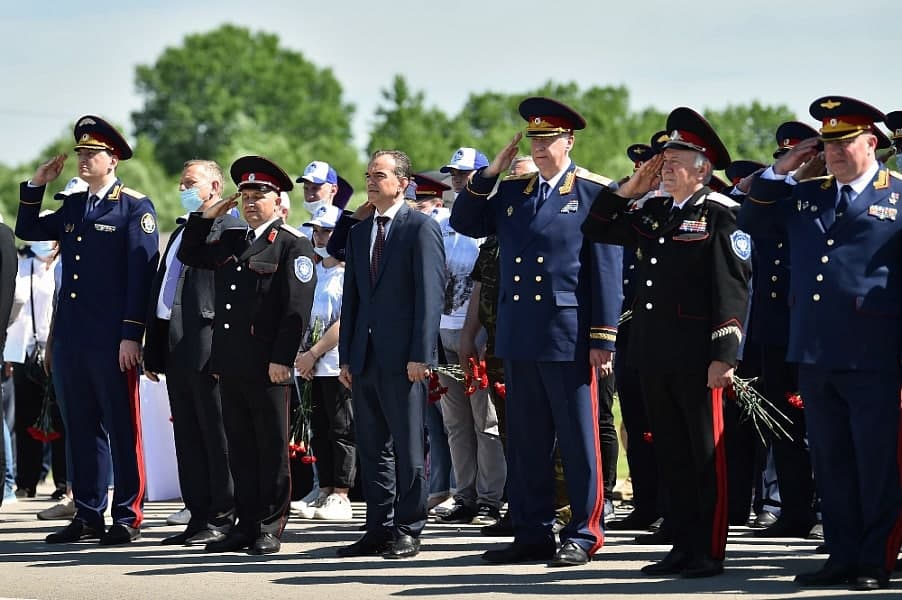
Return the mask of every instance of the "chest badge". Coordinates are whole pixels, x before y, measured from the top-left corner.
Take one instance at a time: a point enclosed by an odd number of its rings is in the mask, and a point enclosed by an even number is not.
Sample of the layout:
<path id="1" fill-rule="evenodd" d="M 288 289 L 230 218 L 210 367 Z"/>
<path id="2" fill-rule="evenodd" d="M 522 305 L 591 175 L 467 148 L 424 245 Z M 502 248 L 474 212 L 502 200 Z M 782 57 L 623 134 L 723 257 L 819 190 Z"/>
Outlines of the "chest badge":
<path id="1" fill-rule="evenodd" d="M 66 233 L 71 233 L 74 229 L 74 224 L 70 223 L 66 223 L 64 227 L 65 234 Z"/>
<path id="2" fill-rule="evenodd" d="M 152 234 L 156 229 L 156 223 L 153 215 L 149 212 L 143 214 L 140 220 L 140 224 L 143 231 L 147 234 Z"/>
<path id="3" fill-rule="evenodd" d="M 876 217 L 880 220 L 896 220 L 897 213 L 897 209 L 895 208 L 878 205 L 871 205 L 868 209 L 868 215 Z"/>
<path id="4" fill-rule="evenodd" d="M 679 227 L 679 231 L 697 233 L 706 231 L 706 222 L 704 221 L 684 220 Z"/>
<path id="5" fill-rule="evenodd" d="M 276 238 L 277 234 L 277 230 L 275 229 L 271 229 L 268 235 L 267 239 L 269 243 L 273 243 Z"/>
<path id="6" fill-rule="evenodd" d="M 579 207 L 578 200 L 574 198 L 570 200 L 561 208 L 559 212 L 563 214 L 576 213 Z"/>
<path id="7" fill-rule="evenodd" d="M 900 194 L 897 192 L 893 192 L 892 194 L 891 192 L 889 199 L 889 203 L 893 205 L 896 205 L 899 199 Z"/>
<path id="8" fill-rule="evenodd" d="M 506 214 L 509 218 L 513 214 L 514 210 L 513 206 L 509 205 L 506 210 Z"/>
<path id="9" fill-rule="evenodd" d="M 314 266 L 312 260 L 305 256 L 298 256 L 294 262 L 294 270 L 296 278 L 302 283 L 307 283 L 311 281 L 314 271 Z"/>

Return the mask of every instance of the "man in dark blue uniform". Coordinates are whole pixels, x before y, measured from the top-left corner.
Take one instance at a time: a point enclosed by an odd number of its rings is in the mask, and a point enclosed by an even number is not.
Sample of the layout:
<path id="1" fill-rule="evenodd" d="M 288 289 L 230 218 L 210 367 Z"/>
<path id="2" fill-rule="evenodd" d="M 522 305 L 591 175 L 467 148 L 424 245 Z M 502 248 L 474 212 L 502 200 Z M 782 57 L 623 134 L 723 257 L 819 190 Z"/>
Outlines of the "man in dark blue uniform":
<path id="1" fill-rule="evenodd" d="M 60 175 L 66 156 L 62 154 L 41 165 L 30 181 L 22 183 L 16 233 L 23 240 L 59 240 L 63 273 L 54 329 L 54 362 L 68 407 L 67 433 L 73 462 L 72 488 L 77 511 L 73 521 L 60 531 L 47 536 L 46 543 L 65 543 L 98 537 L 104 545 L 126 544 L 139 536 L 144 492 L 144 461 L 141 442 L 137 371 L 151 281 L 157 265 L 159 244 L 154 207 L 149 198 L 124 186 L 114 173 L 119 161 L 132 157 L 132 150 L 119 133 L 104 120 L 91 115 L 80 118 L 74 128 L 79 176 L 89 184 L 89 190 L 68 196 L 56 212 L 39 217 L 45 185 Z M 112 509 L 113 526 L 105 532 L 104 515 L 107 504 L 111 454 L 115 488 Z"/>
<path id="2" fill-rule="evenodd" d="M 281 194 L 294 186 L 285 172 L 273 162 L 261 156 L 243 156 L 232 164 L 230 173 L 239 190 L 245 221 L 225 213 L 236 205 L 235 196 L 217 202 L 200 213 L 192 213 L 184 230 L 177 258 L 190 267 L 215 270 L 215 311 L 209 371 L 219 377 L 223 418 L 235 491 L 236 524 L 223 539 L 209 542 L 204 549 L 210 552 L 230 552 L 248 548 L 253 555 L 279 552 L 282 532 L 288 516 L 291 486 L 288 451 L 288 407 L 293 364 L 309 320 L 315 286 L 314 253 L 310 240 L 282 222 L 277 210 Z"/>
<path id="3" fill-rule="evenodd" d="M 805 587 L 851 583 L 857 590 L 886 587 L 898 553 L 902 532 L 898 447 L 900 408 L 900 358 L 902 351 L 899 308 L 902 303 L 902 220 L 897 219 L 902 177 L 879 164 L 874 156 L 879 143 L 873 127 L 885 118 L 880 111 L 856 99 L 834 96 L 814 100 L 809 113 L 822 123 L 819 137 L 800 142 L 755 181 L 741 213 L 741 224 L 755 234 L 780 224 L 786 228 L 793 265 L 789 291 L 790 323 L 787 360 L 799 363 L 799 385 L 805 409 L 811 456 L 820 497 L 828 559 L 819 571 L 797 575 L 796 581 Z M 831 175 L 796 182 L 790 173 L 817 155 L 819 140 L 824 142 L 824 159 Z"/>
<path id="4" fill-rule="evenodd" d="M 672 132 L 662 154 L 645 163 L 616 191 L 602 189 L 582 230 L 590 240 L 637 247 L 640 253 L 635 306 L 630 327 L 629 362 L 638 368 L 661 475 L 667 496 L 667 514 L 674 543 L 672 551 L 660 562 L 642 568 L 645 574 L 704 577 L 721 574 L 727 532 L 725 456 L 723 442 L 722 388 L 730 384 L 742 337 L 747 307 L 751 246 L 748 236 L 736 227 L 734 212 L 739 205 L 706 186 L 714 168 L 724 168 L 731 160 L 719 137 L 702 116 L 688 108 L 677 108 L 668 116 L 667 129 Z M 655 187 L 659 176 L 662 190 Z"/>
<path id="5" fill-rule="evenodd" d="M 575 130 L 585 128 L 585 120 L 571 108 L 548 98 L 532 97 L 522 101 L 518 110 L 527 123 L 527 133 L 538 172 L 503 180 L 495 194 L 490 195 L 499 175 L 516 155 L 522 134 L 518 133 L 489 166 L 479 170 L 455 201 L 450 222 L 454 229 L 473 238 L 497 234 L 500 247 L 499 301 L 496 334 L 496 354 L 505 361 L 509 504 L 515 532 L 514 542 L 503 549 L 487 551 L 482 558 L 497 563 L 548 560 L 554 566 L 585 564 L 602 545 L 603 482 L 598 424 L 597 370 L 605 377 L 612 373 L 613 351 L 622 299 L 621 288 L 622 253 L 619 248 L 590 243 L 581 238 L 580 228 L 593 197 L 611 181 L 576 166 L 569 158 Z M 551 528 L 554 517 L 553 454 L 556 439 L 562 458 L 572 513 L 570 523 L 560 532 L 562 545 L 557 551 Z"/>

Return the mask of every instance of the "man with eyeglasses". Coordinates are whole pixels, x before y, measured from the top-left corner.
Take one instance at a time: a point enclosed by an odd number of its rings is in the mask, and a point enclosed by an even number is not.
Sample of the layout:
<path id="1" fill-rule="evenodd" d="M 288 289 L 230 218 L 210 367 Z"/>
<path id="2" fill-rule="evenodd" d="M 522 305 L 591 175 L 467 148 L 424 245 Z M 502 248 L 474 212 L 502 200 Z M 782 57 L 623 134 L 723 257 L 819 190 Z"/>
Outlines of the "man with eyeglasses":
<path id="1" fill-rule="evenodd" d="M 219 377 L 223 419 L 229 450 L 230 467 L 234 481 L 236 524 L 223 539 L 206 544 L 207 552 L 230 552 L 247 548 L 253 554 L 278 553 L 289 508 L 291 487 L 288 454 L 288 405 L 293 363 L 311 313 L 315 283 L 314 252 L 310 240 L 283 223 L 277 212 L 281 192 L 293 189 L 291 179 L 278 165 L 260 156 L 244 156 L 233 163 L 229 171 L 240 192 L 217 202 L 200 213 L 192 213 L 184 230 L 178 257 L 187 266 L 215 270 L 216 301 L 209 371 Z M 245 221 L 227 214 L 240 197 Z"/>
<path id="2" fill-rule="evenodd" d="M 501 180 L 496 193 L 491 194 L 498 177 L 517 155 L 522 133 L 518 133 L 487 167 L 479 169 L 455 201 L 450 222 L 455 231 L 477 238 L 497 233 L 500 247 L 499 295 L 496 332 L 496 355 L 503 359 L 506 382 L 508 493 L 514 531 L 514 543 L 483 553 L 483 559 L 497 564 L 547 560 L 550 566 L 585 565 L 603 544 L 602 519 L 604 496 L 598 422 L 597 376 L 608 377 L 613 369 L 613 351 L 621 305 L 621 248 L 584 241 L 580 229 L 594 196 L 612 182 L 575 165 L 569 155 L 574 143 L 574 131 L 585 128 L 585 120 L 571 108 L 550 98 L 530 97 L 520 103 L 519 113 L 527 122 L 526 134 L 538 172 Z M 556 443 L 560 451 L 571 505 L 572 519 L 560 532 L 562 544 L 558 550 L 553 536 L 554 506 L 553 452 Z"/>

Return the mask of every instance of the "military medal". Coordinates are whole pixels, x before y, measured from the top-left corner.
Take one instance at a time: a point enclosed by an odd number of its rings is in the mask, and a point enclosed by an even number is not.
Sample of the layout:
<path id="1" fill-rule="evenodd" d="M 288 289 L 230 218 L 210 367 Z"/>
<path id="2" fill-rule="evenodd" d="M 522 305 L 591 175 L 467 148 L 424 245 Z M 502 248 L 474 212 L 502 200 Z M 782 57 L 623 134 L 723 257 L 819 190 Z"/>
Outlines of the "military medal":
<path id="1" fill-rule="evenodd" d="M 890 194 L 889 200 L 890 204 L 894 205 L 898 202 L 900 194 L 898 192 L 894 192 Z"/>
<path id="2" fill-rule="evenodd" d="M 267 239 L 269 243 L 273 243 L 277 235 L 277 230 L 275 229 L 271 229 Z"/>
<path id="3" fill-rule="evenodd" d="M 690 232 L 704 232 L 706 229 L 706 223 L 702 221 L 684 220 L 679 227 L 679 231 Z"/>
<path id="4" fill-rule="evenodd" d="M 881 220 L 889 219 L 895 221 L 898 209 L 879 205 L 871 205 L 868 209 L 869 216 L 874 216 Z"/>

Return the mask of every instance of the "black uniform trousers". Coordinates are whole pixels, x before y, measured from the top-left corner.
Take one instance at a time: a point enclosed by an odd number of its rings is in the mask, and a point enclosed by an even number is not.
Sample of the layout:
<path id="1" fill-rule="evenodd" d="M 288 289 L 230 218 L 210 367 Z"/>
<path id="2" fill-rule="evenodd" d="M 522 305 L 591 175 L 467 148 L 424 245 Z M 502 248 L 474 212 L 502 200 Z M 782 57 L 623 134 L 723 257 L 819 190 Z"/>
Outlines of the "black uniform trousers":
<path id="1" fill-rule="evenodd" d="M 356 450 L 353 427 L 353 410 L 349 391 L 338 380 L 337 376 L 314 377 L 311 383 L 312 412 L 311 416 L 312 436 L 311 443 L 317 464 L 320 488 L 350 488 L 354 486 L 356 463 Z"/>
<path id="2" fill-rule="evenodd" d="M 701 368 L 692 372 L 667 373 L 640 371 L 642 391 L 653 436 L 653 443 L 667 497 L 667 518 L 674 541 L 674 549 L 719 560 L 723 560 L 727 533 L 727 504 L 726 459 L 723 441 L 723 418 L 721 390 L 710 391 L 707 387 L 707 369 Z"/>
<path id="3" fill-rule="evenodd" d="M 380 370 L 374 359 L 368 358 L 361 373 L 353 376 L 352 397 L 358 456 L 367 508 L 366 517 L 366 533 L 382 537 L 396 537 L 402 534 L 418 538 L 426 522 L 428 487 L 425 465 L 425 412 L 427 397 L 427 383 L 423 381 L 410 383 L 405 372 L 391 372 Z M 370 342 L 367 354 L 372 357 L 375 350 Z"/>
<path id="4" fill-rule="evenodd" d="M 626 363 L 626 348 L 617 351 L 614 364 L 616 383 L 621 410 L 621 415 L 627 435 L 627 444 L 626 453 L 633 490 L 633 504 L 638 517 L 646 518 L 650 521 L 654 521 L 663 509 L 658 500 L 658 475 L 653 443 L 644 435 L 651 431 L 646 412 L 641 387 L 641 382 L 638 371 Z"/>
<path id="5" fill-rule="evenodd" d="M 743 415 L 735 399 L 724 394 L 724 434 L 727 462 L 727 472 L 729 493 L 728 508 L 728 520 L 730 525 L 744 526 L 749 522 L 750 508 L 757 514 L 764 510 L 763 485 L 763 474 L 767 458 L 767 448 L 762 441 L 751 420 Z M 742 359 L 736 370 L 736 375 L 746 380 L 760 376 L 760 346 L 747 339 Z M 760 393 L 765 392 L 760 379 L 755 385 Z"/>
<path id="6" fill-rule="evenodd" d="M 229 467 L 229 453 L 223 421 L 218 380 L 211 375 L 171 364 L 167 366 L 166 379 L 172 417 L 181 492 L 185 505 L 191 511 L 191 520 L 186 529 L 190 531 L 200 531 L 208 525 L 221 526 L 231 523 L 234 513 L 234 490 Z"/>
<path id="7" fill-rule="evenodd" d="M 900 371 L 896 365 L 880 370 L 831 370 L 803 364 L 799 366 L 799 383 L 805 407 L 812 462 L 820 500 L 827 550 L 834 564 L 854 568 L 881 568 L 892 573 L 902 540 L 902 493 L 900 489 Z"/>
<path id="8" fill-rule="evenodd" d="M 252 538 L 258 537 L 261 532 L 280 536 L 287 520 L 291 491 L 288 450 L 289 420 L 289 386 L 272 384 L 266 377 L 250 378 L 221 374 L 220 381 L 223 423 L 228 444 L 229 463 L 234 483 L 237 528 Z"/>
<path id="9" fill-rule="evenodd" d="M 771 441 L 780 494 L 781 506 L 780 520 L 788 524 L 813 525 L 815 520 L 814 503 L 814 485 L 810 455 L 807 447 L 805 413 L 789 404 L 787 394 L 798 394 L 798 367 L 785 361 L 787 347 L 774 345 L 761 345 L 761 366 L 764 383 L 764 395 L 771 403 L 791 420 L 792 424 L 780 421 L 792 439 L 782 435 L 772 437 Z"/>
<path id="10" fill-rule="evenodd" d="M 44 392 L 43 387 L 28 379 L 25 375 L 25 367 L 20 363 L 13 363 L 13 379 L 15 391 L 15 399 L 16 411 L 15 419 L 16 465 L 16 486 L 21 489 L 35 490 L 42 474 L 44 453 L 44 442 L 38 440 L 31 436 L 27 431 L 35 422 L 41 412 Z"/>
<path id="11" fill-rule="evenodd" d="M 619 450 L 619 445 L 617 433 L 614 423 L 613 404 L 615 392 L 615 376 L 611 376 L 598 379 L 597 383 L 598 391 L 598 406 L 599 416 L 598 421 L 603 484 L 604 488 L 604 499 L 613 499 L 613 489 L 616 484 L 617 476 L 617 465 Z"/>

